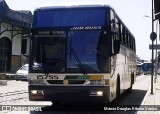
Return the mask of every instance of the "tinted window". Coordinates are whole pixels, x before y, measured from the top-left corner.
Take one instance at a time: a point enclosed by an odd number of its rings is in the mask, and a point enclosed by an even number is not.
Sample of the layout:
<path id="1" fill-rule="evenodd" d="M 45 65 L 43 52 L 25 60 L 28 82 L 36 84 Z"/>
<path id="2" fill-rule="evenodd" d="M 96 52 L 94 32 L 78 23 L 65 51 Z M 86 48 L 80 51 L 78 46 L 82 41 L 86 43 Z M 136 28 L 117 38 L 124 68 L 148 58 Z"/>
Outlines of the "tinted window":
<path id="1" fill-rule="evenodd" d="M 47 11 L 40 11 L 35 13 L 35 16 L 36 22 L 37 23 L 33 24 L 33 27 L 60 27 L 68 26 L 66 27 L 75 26 L 84 26 L 88 25 L 101 26 L 105 24 L 106 14 L 106 10 L 104 9 L 92 9 L 88 10 L 80 9 L 75 10 L 77 9 L 72 10 L 66 9 L 65 10 L 61 10 Z"/>

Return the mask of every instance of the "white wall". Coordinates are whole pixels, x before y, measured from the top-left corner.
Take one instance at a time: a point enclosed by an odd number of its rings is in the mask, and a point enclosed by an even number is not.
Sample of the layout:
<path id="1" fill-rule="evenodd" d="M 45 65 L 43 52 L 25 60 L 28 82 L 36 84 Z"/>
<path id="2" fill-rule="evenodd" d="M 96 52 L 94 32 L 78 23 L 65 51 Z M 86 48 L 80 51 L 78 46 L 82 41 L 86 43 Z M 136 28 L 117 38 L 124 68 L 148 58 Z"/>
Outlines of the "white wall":
<path id="1" fill-rule="evenodd" d="M 7 37 L 11 40 L 12 44 L 12 55 L 21 55 L 21 36 L 23 35 L 19 34 L 16 33 L 22 33 L 18 31 L 14 31 L 15 30 L 21 30 L 21 28 L 17 27 L 14 26 L 13 31 L 13 34 L 12 31 L 7 31 L 2 34 L 0 38 L 5 37 Z M 5 30 L 12 30 L 12 26 L 13 25 L 2 22 L 1 25 L 1 32 Z M 18 35 L 15 35 L 12 39 L 12 33 L 13 35 L 16 34 Z"/>

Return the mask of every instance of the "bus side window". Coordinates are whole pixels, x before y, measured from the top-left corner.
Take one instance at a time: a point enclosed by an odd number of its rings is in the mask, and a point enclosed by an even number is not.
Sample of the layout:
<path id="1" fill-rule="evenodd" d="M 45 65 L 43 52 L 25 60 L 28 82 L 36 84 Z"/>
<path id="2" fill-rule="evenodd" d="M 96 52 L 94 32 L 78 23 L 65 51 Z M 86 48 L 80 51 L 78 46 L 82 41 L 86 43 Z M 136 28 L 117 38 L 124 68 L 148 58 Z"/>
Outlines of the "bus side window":
<path id="1" fill-rule="evenodd" d="M 121 31 L 120 29 L 121 37 L 121 43 L 124 44 L 124 40 L 122 39 L 124 39 L 123 34 L 123 27 L 121 23 L 120 25 Z"/>
<path id="2" fill-rule="evenodd" d="M 132 39 L 132 50 L 134 50 L 134 39 Z"/>
<path id="3" fill-rule="evenodd" d="M 130 47 L 133 51 L 133 39 L 131 35 L 130 42 Z"/>
<path id="4" fill-rule="evenodd" d="M 108 59 L 109 57 L 108 52 L 109 54 L 109 50 L 106 45 L 107 45 L 107 34 L 105 32 L 101 32 L 100 36 L 99 37 L 99 41 L 97 47 L 97 63 L 98 69 L 102 72 L 109 72 L 110 71 L 110 67 L 108 67 L 110 63 L 110 60 Z"/>
<path id="5" fill-rule="evenodd" d="M 120 39 L 119 35 L 120 37 L 119 30 L 119 22 L 116 16 L 115 21 L 115 23 L 116 27 L 115 25 L 116 36 L 116 40 L 120 40 Z"/>
<path id="6" fill-rule="evenodd" d="M 134 52 L 135 50 L 135 39 L 134 41 L 133 37 L 131 37 L 131 48 Z"/>
<path id="7" fill-rule="evenodd" d="M 126 29 L 126 38 L 125 36 L 126 41 L 126 45 L 128 48 L 128 31 Z"/>
<path id="8" fill-rule="evenodd" d="M 135 40 L 133 38 L 133 50 L 136 51 L 135 46 Z"/>
<path id="9" fill-rule="evenodd" d="M 128 39 L 127 37 L 128 41 L 128 48 L 130 48 L 130 35 L 128 31 Z"/>
<path id="10" fill-rule="evenodd" d="M 126 41 L 125 36 L 125 29 L 124 26 L 122 30 L 123 38 L 123 42 L 124 46 L 126 43 L 125 39 Z"/>
<path id="11" fill-rule="evenodd" d="M 131 48 L 131 35 L 129 33 L 129 39 L 128 37 L 129 43 L 129 48 Z"/>
<path id="12" fill-rule="evenodd" d="M 122 34 L 121 30 L 122 32 L 121 23 L 120 22 L 118 23 L 119 29 L 118 33 L 119 31 L 119 38 L 121 44 L 122 42 Z"/>
<path id="13" fill-rule="evenodd" d="M 111 28 L 112 32 L 113 30 L 114 28 L 115 30 L 115 15 L 113 11 L 114 10 L 110 10 L 110 16 Z"/>

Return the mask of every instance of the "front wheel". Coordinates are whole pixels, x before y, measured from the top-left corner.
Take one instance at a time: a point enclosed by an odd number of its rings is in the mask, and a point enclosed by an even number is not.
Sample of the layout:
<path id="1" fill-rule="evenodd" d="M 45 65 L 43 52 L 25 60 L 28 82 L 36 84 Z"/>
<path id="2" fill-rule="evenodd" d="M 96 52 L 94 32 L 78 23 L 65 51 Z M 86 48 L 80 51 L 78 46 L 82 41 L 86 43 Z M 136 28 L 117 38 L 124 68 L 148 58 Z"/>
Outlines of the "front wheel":
<path id="1" fill-rule="evenodd" d="M 134 83 L 134 73 L 132 73 L 131 76 L 131 81 L 130 88 L 128 88 L 127 93 L 132 93 L 132 87 Z"/>
<path id="2" fill-rule="evenodd" d="M 117 81 L 116 94 L 116 98 L 119 98 L 120 96 L 120 78 L 118 76 Z"/>
<path id="3" fill-rule="evenodd" d="M 120 97 L 120 77 L 118 75 L 116 86 L 117 84 L 116 89 L 116 100 L 115 98 L 114 102 L 116 105 L 119 103 Z"/>
<path id="4" fill-rule="evenodd" d="M 128 88 L 127 93 L 130 93 L 128 94 L 132 93 L 132 84 L 130 88 Z"/>

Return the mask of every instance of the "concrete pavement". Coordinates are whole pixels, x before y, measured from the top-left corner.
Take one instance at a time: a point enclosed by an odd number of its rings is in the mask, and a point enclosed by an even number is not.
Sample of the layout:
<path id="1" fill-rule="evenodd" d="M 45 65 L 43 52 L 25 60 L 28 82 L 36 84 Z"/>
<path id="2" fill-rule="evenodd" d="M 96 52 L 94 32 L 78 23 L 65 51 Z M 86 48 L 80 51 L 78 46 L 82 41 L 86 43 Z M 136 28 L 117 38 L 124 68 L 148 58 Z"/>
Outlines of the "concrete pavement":
<path id="1" fill-rule="evenodd" d="M 153 81 L 153 94 L 151 94 L 151 86 L 149 89 L 142 103 L 142 106 L 140 106 L 145 108 L 142 108 L 142 110 L 145 109 L 145 111 L 138 111 L 138 114 L 160 114 L 160 77 L 158 74 L 157 79 L 155 84 Z"/>
<path id="2" fill-rule="evenodd" d="M 144 111 L 140 111 L 138 110 L 137 114 L 160 114 L 160 78 L 159 74 L 156 81 L 157 82 L 152 84 L 154 84 L 153 87 L 153 93 L 155 94 L 150 94 L 151 92 L 151 88 L 148 88 L 148 91 L 142 103 L 142 109 L 152 108 Z M 3 93 L 15 91 L 20 91 L 24 90 L 27 91 L 27 84 L 28 86 L 27 82 L 24 82 L 20 81 L 19 83 L 15 83 L 17 82 L 13 80 L 14 81 L 10 80 L 12 81 L 8 81 L 8 85 L 6 86 L 0 86 L 0 94 L 2 95 Z M 37 104 L 42 103 L 44 106 L 45 102 L 39 102 L 39 103 L 35 102 L 32 102 L 27 99 L 23 99 L 25 100 L 20 100 L 17 102 L 12 102 L 12 104 L 17 105 L 23 104 L 28 105 L 26 104 L 31 105 L 31 104 L 33 105 Z M 155 107 L 155 110 L 154 111 L 150 111 L 154 108 L 151 107 Z M 5 104 L 10 104 L 10 102 L 5 102 Z M 13 97 L 13 94 L 11 98 L 13 99 L 14 95 Z M 49 105 L 50 103 L 48 104 L 48 101 L 46 104 Z M 26 97 L 28 98 L 28 94 Z M 17 96 L 20 97 L 22 96 Z M 4 113 L 6 114 L 6 112 Z"/>
<path id="3" fill-rule="evenodd" d="M 28 82 L 26 81 L 22 81 L 8 80 L 7 83 L 7 85 L 3 86 L 5 85 L 0 85 L 0 109 L 1 110 L 2 106 L 6 105 L 10 106 L 15 105 L 15 106 L 17 105 L 22 106 L 20 105 L 26 106 L 24 105 L 28 106 L 32 106 L 36 105 L 35 106 L 41 105 L 45 106 L 43 105 L 49 106 L 53 103 L 49 102 L 45 102 L 29 101 L 28 96 Z M 30 112 L 28 111 L 11 111 L 6 110 L 4 111 L 0 111 L 0 112 L 0 114 L 30 114 Z"/>

